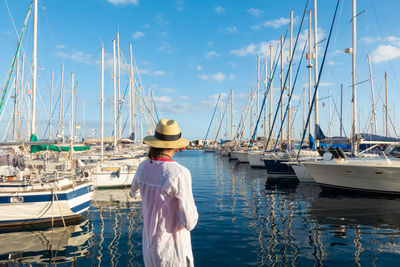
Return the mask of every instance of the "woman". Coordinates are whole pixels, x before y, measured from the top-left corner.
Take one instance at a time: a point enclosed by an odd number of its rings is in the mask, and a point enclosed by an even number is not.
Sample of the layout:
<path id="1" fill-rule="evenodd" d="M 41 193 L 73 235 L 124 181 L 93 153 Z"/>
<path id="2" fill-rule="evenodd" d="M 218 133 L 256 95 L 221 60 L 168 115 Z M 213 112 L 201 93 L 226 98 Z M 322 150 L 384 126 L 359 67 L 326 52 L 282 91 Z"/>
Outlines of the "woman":
<path id="1" fill-rule="evenodd" d="M 197 209 L 195 205 L 192 193 L 191 176 L 190 171 L 178 163 L 172 160 L 175 153 L 176 149 L 184 147 L 190 144 L 188 140 L 181 138 L 181 132 L 177 122 L 173 120 L 161 119 L 158 123 L 156 127 L 154 136 L 148 136 L 144 138 L 144 142 L 150 146 L 147 160 L 140 164 L 132 184 L 130 194 L 133 198 L 141 196 L 142 200 L 143 226 L 143 253 L 144 261 L 146 266 L 194 266 L 191 244 L 190 232 L 196 225 L 198 218 Z"/>

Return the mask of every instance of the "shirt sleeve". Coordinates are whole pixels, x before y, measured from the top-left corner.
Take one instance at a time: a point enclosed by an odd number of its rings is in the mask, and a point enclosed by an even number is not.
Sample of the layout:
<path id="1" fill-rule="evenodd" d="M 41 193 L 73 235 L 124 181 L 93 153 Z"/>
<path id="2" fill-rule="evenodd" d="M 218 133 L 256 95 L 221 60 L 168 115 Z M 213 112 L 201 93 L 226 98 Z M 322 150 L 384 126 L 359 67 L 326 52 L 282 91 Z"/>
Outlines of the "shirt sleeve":
<path id="1" fill-rule="evenodd" d="M 181 172 L 178 182 L 177 187 L 177 191 L 175 195 L 178 200 L 179 206 L 179 211 L 178 211 L 180 222 L 187 230 L 191 231 L 196 226 L 198 219 L 198 213 L 195 204 L 192 192 L 192 188 L 191 175 L 189 171 Z"/>
<path id="2" fill-rule="evenodd" d="M 138 177 L 138 173 L 137 171 L 132 182 L 131 188 L 129 194 L 132 198 L 136 198 L 140 197 L 139 185 L 137 181 Z"/>

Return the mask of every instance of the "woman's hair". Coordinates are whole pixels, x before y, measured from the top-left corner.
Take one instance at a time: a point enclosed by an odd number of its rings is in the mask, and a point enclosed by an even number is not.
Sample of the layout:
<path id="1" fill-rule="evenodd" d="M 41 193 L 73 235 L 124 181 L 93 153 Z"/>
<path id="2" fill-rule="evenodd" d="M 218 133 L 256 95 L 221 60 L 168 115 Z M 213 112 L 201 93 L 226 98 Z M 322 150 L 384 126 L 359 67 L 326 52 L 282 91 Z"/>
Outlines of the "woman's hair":
<path id="1" fill-rule="evenodd" d="M 162 154 L 165 149 L 164 148 L 160 148 L 150 147 L 148 153 L 147 152 L 147 157 L 151 159 L 158 158 Z"/>

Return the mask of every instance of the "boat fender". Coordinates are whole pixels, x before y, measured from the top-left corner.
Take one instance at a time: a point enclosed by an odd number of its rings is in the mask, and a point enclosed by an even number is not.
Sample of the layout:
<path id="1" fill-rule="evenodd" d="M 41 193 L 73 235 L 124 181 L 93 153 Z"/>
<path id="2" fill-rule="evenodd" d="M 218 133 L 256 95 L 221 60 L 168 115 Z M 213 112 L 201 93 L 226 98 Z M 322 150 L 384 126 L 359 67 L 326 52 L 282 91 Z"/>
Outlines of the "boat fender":
<path id="1" fill-rule="evenodd" d="M 120 177 L 120 169 L 118 169 L 117 173 L 116 171 L 116 175 L 119 179 Z"/>

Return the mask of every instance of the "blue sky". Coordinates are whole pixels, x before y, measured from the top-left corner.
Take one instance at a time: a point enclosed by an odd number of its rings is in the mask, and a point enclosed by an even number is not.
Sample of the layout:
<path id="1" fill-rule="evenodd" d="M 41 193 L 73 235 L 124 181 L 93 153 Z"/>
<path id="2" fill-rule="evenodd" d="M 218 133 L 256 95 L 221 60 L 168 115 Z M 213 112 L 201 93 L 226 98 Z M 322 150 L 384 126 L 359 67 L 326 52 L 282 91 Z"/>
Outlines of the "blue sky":
<path id="1" fill-rule="evenodd" d="M 293 0 L 215 1 L 191 1 L 187 0 L 167 1 L 117 0 L 63 1 L 39 0 L 38 64 L 40 77 L 38 83 L 41 99 L 37 99 L 39 136 L 46 127 L 50 94 L 49 86 L 52 69 L 55 76 L 54 100 L 58 97 L 60 80 L 61 64 L 65 65 L 65 86 L 68 91 L 70 87 L 70 73 L 74 72 L 79 83 L 79 93 L 80 105 L 78 113 L 79 123 L 82 117 L 82 101 L 85 100 L 86 136 L 90 129 L 99 128 L 100 115 L 100 46 L 104 43 L 106 55 L 105 89 L 106 93 L 106 135 L 111 135 L 113 115 L 112 107 L 113 91 L 111 79 L 112 41 L 119 29 L 121 50 L 125 58 L 129 61 L 129 43 L 134 42 L 134 54 L 144 87 L 153 89 L 163 118 L 177 119 L 186 138 L 204 138 L 218 94 L 222 93 L 225 97 L 233 87 L 235 96 L 235 126 L 239 121 L 242 106 L 247 103 L 249 88 L 255 85 L 257 54 L 263 59 L 270 43 L 275 44 L 288 28 L 289 13 L 293 9 L 295 18 L 294 37 L 296 36 L 306 1 Z M 371 55 L 374 80 L 379 134 L 383 132 L 384 71 L 389 75 L 389 112 L 393 124 L 398 127 L 399 110 L 395 105 L 399 95 L 400 78 L 397 69 L 400 56 L 400 34 L 398 13 L 400 2 L 395 0 L 365 0 L 358 3 L 357 12 L 367 10 L 358 17 L 357 81 L 369 80 L 367 53 Z M 351 120 L 351 56 L 344 53 L 344 49 L 351 46 L 351 1 L 341 1 L 339 11 L 320 86 L 319 98 L 327 97 L 330 90 L 338 108 L 340 104 L 340 83 L 344 86 L 343 106 L 345 131 L 349 136 Z M 4 85 L 16 46 L 17 38 L 10 13 L 17 31 L 21 31 L 30 1 L 5 0 L 0 3 L 0 59 L 0 75 Z M 360 129 L 365 129 L 371 113 L 371 91 L 369 81 L 358 85 L 359 117 Z M 319 0 L 318 5 L 318 16 L 319 40 L 327 38 L 336 1 Z M 293 105 L 297 106 L 308 83 L 308 71 L 303 61 L 295 91 Z M 31 60 L 32 50 L 32 18 L 30 18 L 23 44 L 27 57 Z M 320 113 L 322 127 L 328 134 L 329 122 L 328 99 L 321 100 Z M 0 123 L 3 129 L 0 133 L 2 139 L 12 113 L 12 104 L 10 99 Z M 294 71 L 295 72 L 305 38 L 308 24 L 307 19 L 301 31 L 300 44 L 296 53 Z M 295 133 L 298 137 L 303 122 L 301 103 L 295 119 Z M 332 134 L 339 135 L 337 115 L 333 113 Z M 278 101 L 279 80 L 274 78 L 274 103 Z M 121 78 L 121 92 L 125 89 L 128 79 L 127 73 L 123 72 Z M 324 40 L 319 46 L 320 62 L 326 44 Z M 126 104 L 122 111 L 124 122 L 127 115 Z M 58 108 L 52 123 L 58 122 Z M 391 136 L 396 135 L 391 126 Z M 25 76 L 29 83 L 32 78 Z M 70 114 L 66 111 L 66 121 Z M 216 135 L 211 130 L 211 138 Z M 313 7 L 310 0 L 309 9 Z"/>

